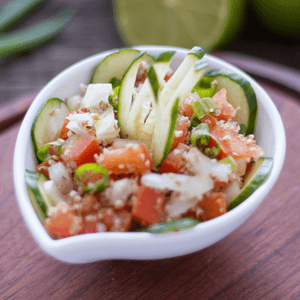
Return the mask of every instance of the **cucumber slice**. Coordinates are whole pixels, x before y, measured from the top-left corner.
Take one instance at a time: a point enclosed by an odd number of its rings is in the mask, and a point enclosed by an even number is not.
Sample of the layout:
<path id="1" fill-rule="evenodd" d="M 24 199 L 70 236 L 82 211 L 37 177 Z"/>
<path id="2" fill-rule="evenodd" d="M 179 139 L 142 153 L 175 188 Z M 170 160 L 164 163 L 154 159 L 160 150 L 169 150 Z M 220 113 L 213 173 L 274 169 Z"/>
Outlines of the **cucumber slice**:
<path id="1" fill-rule="evenodd" d="M 144 52 L 140 52 L 138 56 L 134 59 L 132 63 L 125 72 L 121 81 L 118 100 L 118 118 L 120 130 L 122 135 L 127 134 L 125 135 L 129 135 L 132 131 L 132 120 L 128 117 L 131 109 L 134 86 L 136 79 L 138 69 L 141 61 L 145 59 L 148 63 L 150 59 L 155 60 L 148 54 Z"/>
<path id="2" fill-rule="evenodd" d="M 31 134 L 33 145 L 36 153 L 40 148 L 46 144 L 57 140 L 59 136 L 64 123 L 64 121 L 69 111 L 66 104 L 58 98 L 49 99 L 40 111 L 35 119 L 32 127 Z"/>
<path id="3" fill-rule="evenodd" d="M 40 220 L 41 221 L 43 222 L 46 218 L 47 217 L 45 213 L 44 213 L 35 196 L 31 189 L 30 189 L 28 185 L 26 185 L 28 194 L 33 207 L 35 210 Z"/>
<path id="4" fill-rule="evenodd" d="M 175 130 L 179 106 L 191 91 L 204 72 L 208 65 L 208 61 L 205 59 L 201 59 L 192 63 L 188 71 L 180 66 L 168 82 L 162 91 L 160 91 L 158 77 L 154 69 L 150 67 L 148 73 L 148 77 L 151 84 L 153 94 L 155 99 L 154 103 L 155 111 L 155 125 L 153 137 L 153 154 L 154 164 L 158 167 L 162 162 L 164 158 L 169 152 L 174 136 L 174 130 Z M 170 80 L 175 76 L 182 79 L 177 85 L 176 88 L 172 84 L 167 87 Z M 194 58 L 195 54 L 188 54 L 187 57 Z M 181 64 L 186 65 L 186 57 Z M 186 73 L 180 73 L 184 71 Z"/>
<path id="5" fill-rule="evenodd" d="M 153 77 L 149 76 L 151 77 L 146 79 L 141 89 L 133 103 L 130 112 L 129 118 L 132 123 L 131 133 L 129 133 L 129 138 L 138 139 L 144 142 L 149 149 L 151 145 L 152 134 L 154 129 L 155 123 L 155 111 L 153 105 L 151 111 L 150 104 L 154 102 L 156 98 L 153 98 L 152 88 L 149 79 Z M 164 84 L 164 79 L 170 66 L 171 61 L 176 51 L 169 51 L 161 53 L 153 64 L 153 72 L 155 69 L 155 75 L 157 75 L 157 94 L 160 86 Z"/>
<path id="6" fill-rule="evenodd" d="M 245 135 L 254 134 L 257 112 L 257 105 L 256 96 L 254 91 L 250 83 L 245 79 L 239 75 L 234 73 L 231 73 L 226 70 L 222 69 L 214 69 L 204 75 L 207 77 L 212 78 L 217 80 L 217 91 L 221 90 L 222 88 L 226 88 L 227 94 L 228 102 L 232 104 L 234 108 L 241 107 L 237 112 L 237 121 L 241 124 L 245 124 L 246 128 Z"/>
<path id="7" fill-rule="evenodd" d="M 111 54 L 106 57 L 99 63 L 94 72 L 91 79 L 90 83 L 109 83 L 112 78 L 121 79 L 123 75 L 134 59 L 140 52 L 139 50 L 129 49 L 124 49 L 117 52 Z"/>
<path id="8" fill-rule="evenodd" d="M 111 54 L 106 57 L 99 63 L 94 72 L 91 79 L 90 83 L 109 83 L 113 78 L 113 81 L 122 79 L 123 75 L 132 63 L 135 58 L 139 55 L 140 51 L 128 48 L 130 49 L 123 49 L 117 52 Z M 153 57 L 148 54 L 144 56 L 144 60 L 145 60 L 149 63 L 153 62 Z"/>
<path id="9" fill-rule="evenodd" d="M 205 53 L 201 47 L 193 47 L 182 62 L 176 71 L 169 80 L 165 86 L 162 92 L 162 105 L 167 105 L 167 103 L 170 103 L 170 100 L 178 88 L 179 85 L 190 71 L 196 62 L 202 59 L 205 54 Z M 193 88 L 195 85 L 200 77 L 199 77 L 197 81 L 194 83 Z M 177 99 L 176 95 L 174 98 Z"/>
<path id="10" fill-rule="evenodd" d="M 48 178 L 43 174 L 25 169 L 25 177 L 26 183 L 31 192 L 29 194 L 31 201 L 37 203 L 40 209 L 43 213 L 46 217 L 47 216 L 47 212 L 49 208 L 50 207 L 56 205 L 46 192 L 43 186 L 44 182 L 48 180 Z M 35 201 L 31 198 L 33 194 Z M 37 212 L 39 215 L 38 211 Z"/>
<path id="11" fill-rule="evenodd" d="M 266 158 L 261 158 L 256 162 L 253 165 L 251 170 L 246 177 L 241 191 L 239 195 L 228 205 L 227 210 L 231 210 L 232 209 L 241 203 L 246 199 L 256 190 L 262 185 L 269 175 L 271 171 L 273 164 L 273 159 L 270 157 L 264 157 Z"/>

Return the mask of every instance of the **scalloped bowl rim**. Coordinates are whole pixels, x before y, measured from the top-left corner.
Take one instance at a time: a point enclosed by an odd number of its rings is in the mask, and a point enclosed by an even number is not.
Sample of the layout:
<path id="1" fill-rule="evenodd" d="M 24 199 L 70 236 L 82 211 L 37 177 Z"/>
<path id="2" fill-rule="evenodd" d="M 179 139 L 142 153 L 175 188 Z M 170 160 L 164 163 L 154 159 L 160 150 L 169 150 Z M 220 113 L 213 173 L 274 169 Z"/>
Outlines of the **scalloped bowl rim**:
<path id="1" fill-rule="evenodd" d="M 66 69 L 52 79 L 38 94 L 25 115 L 19 131 L 15 147 L 13 167 L 15 190 L 18 203 L 24 219 L 35 240 L 45 252 L 61 261 L 72 263 L 83 263 L 108 259 L 158 259 L 174 257 L 191 253 L 205 248 L 224 238 L 245 221 L 262 201 L 274 185 L 279 175 L 283 165 L 286 148 L 286 138 L 283 123 L 276 107 L 264 89 L 252 78 L 241 70 L 227 62 L 208 54 L 204 55 L 209 59 L 209 65 L 214 67 L 222 67 L 235 72 L 247 79 L 251 84 L 256 93 L 260 111 L 264 113 L 264 117 L 260 117 L 262 124 L 269 122 L 273 132 L 272 156 L 274 160 L 272 170 L 268 178 L 262 186 L 258 189 L 246 200 L 238 206 L 220 217 L 201 223 L 186 231 L 158 235 L 142 232 L 114 232 L 94 233 L 74 236 L 58 240 L 54 240 L 48 235 L 36 214 L 27 193 L 25 181 L 25 171 L 28 152 L 31 146 L 30 138 L 31 126 L 36 115 L 42 104 L 48 99 L 50 94 L 75 73 L 88 65 L 90 70 L 95 66 L 106 56 L 123 48 L 119 48 L 100 53 L 79 61 Z M 182 57 L 190 50 L 176 47 L 158 46 L 137 46 L 132 48 L 149 51 L 149 53 L 157 53 L 162 51 L 175 50 L 178 57 Z"/>

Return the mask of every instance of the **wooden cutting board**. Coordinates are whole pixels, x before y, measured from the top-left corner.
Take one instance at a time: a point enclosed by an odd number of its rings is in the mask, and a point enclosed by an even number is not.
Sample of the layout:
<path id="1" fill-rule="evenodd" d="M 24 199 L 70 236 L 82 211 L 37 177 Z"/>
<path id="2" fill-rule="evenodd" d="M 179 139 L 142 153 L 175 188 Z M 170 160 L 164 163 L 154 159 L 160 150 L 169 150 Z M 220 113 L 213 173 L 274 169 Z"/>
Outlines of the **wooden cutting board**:
<path id="1" fill-rule="evenodd" d="M 12 173 L 12 161 L 15 142 L 21 119 L 35 95 L 27 95 L 0 109 L 0 228 L 0 299 L 7 299 L 130 299 L 252 299 L 298 299 L 300 295 L 300 207 L 299 203 L 300 181 L 300 161 L 299 157 L 300 143 L 300 94 L 292 87 L 273 79 L 265 78 L 265 73 L 255 77 L 270 95 L 278 109 L 284 122 L 287 138 L 287 152 L 284 167 L 274 188 L 250 218 L 235 231 L 223 240 L 201 251 L 181 257 L 155 261 L 111 260 L 79 265 L 66 264 L 56 260 L 44 253 L 37 245 L 28 231 L 19 211 L 14 192 Z M 238 65 L 239 55 L 216 53 L 216 55 Z M 290 84 L 299 81 L 299 73 L 290 72 Z M 257 60 L 247 57 L 247 63 L 253 67 Z M 281 68 L 286 69 L 276 64 L 276 73 Z M 260 69 L 266 62 L 260 62 Z M 266 63 L 266 68 L 271 66 Z"/>

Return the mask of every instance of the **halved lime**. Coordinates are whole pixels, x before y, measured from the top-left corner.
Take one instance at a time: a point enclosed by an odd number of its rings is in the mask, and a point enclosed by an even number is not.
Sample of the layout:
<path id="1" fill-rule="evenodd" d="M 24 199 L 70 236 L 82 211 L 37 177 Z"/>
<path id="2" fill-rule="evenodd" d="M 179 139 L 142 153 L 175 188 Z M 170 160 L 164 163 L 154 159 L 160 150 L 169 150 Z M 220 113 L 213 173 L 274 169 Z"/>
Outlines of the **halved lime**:
<path id="1" fill-rule="evenodd" d="M 115 0 L 115 22 L 125 43 L 129 45 L 165 45 L 189 48 L 195 45 L 201 46 L 205 51 L 218 49 L 229 42 L 237 33 L 242 27 L 245 10 L 245 0 L 153 0 L 149 1 L 131 0 Z"/>

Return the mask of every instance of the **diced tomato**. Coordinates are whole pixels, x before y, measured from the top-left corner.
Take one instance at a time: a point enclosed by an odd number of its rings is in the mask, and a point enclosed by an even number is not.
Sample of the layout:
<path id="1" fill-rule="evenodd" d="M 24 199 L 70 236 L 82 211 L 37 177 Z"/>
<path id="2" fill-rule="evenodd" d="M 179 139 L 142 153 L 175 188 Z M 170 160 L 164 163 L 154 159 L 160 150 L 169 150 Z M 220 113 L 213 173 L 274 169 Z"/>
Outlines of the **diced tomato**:
<path id="1" fill-rule="evenodd" d="M 179 173 L 179 172 L 181 168 L 185 163 L 183 155 L 182 155 L 184 151 L 188 150 L 188 148 L 186 149 L 187 146 L 181 143 L 178 146 L 166 156 L 158 170 L 159 173 Z"/>
<path id="2" fill-rule="evenodd" d="M 249 158 L 253 158 L 255 159 L 260 157 L 261 153 L 261 148 L 254 143 L 247 143 L 247 138 L 240 135 L 232 129 L 226 127 L 226 126 L 222 127 L 218 125 L 211 130 L 211 134 L 215 136 L 218 140 L 221 148 L 221 152 L 217 159 L 220 159 L 230 155 L 235 159 Z"/>
<path id="3" fill-rule="evenodd" d="M 176 128 L 174 134 L 174 138 L 171 147 L 170 151 L 171 151 L 177 147 L 179 143 L 184 143 L 187 134 L 188 128 L 188 123 L 189 123 L 187 118 L 182 116 L 179 116 L 177 121 Z"/>
<path id="4" fill-rule="evenodd" d="M 219 119 L 225 119 L 227 120 L 234 117 L 236 113 L 236 109 L 227 101 L 227 93 L 226 89 L 223 88 L 212 97 L 213 100 L 218 107 L 221 113 L 215 116 Z"/>
<path id="5" fill-rule="evenodd" d="M 207 126 L 208 126 L 210 130 L 216 125 L 217 121 L 217 119 L 213 116 L 209 114 L 205 114 L 201 119 L 201 122 L 207 124 Z"/>
<path id="6" fill-rule="evenodd" d="M 65 121 L 61 130 L 59 138 L 64 139 L 64 140 L 68 139 L 69 136 L 68 135 L 69 130 L 66 126 L 68 125 L 69 121 L 68 119 L 65 119 Z"/>
<path id="7" fill-rule="evenodd" d="M 184 115 L 188 117 L 190 120 L 191 118 L 194 113 L 193 109 L 191 109 L 193 108 L 189 105 L 195 101 L 195 99 L 189 96 L 183 101 L 183 102 L 180 106 L 180 108 Z"/>
<path id="8" fill-rule="evenodd" d="M 226 204 L 224 194 L 220 192 L 212 192 L 207 195 L 204 195 L 202 200 L 197 203 L 197 204 L 203 211 L 201 218 L 204 221 L 212 219 L 225 213 L 226 211 Z"/>
<path id="9" fill-rule="evenodd" d="M 151 188 L 146 186 L 142 186 L 138 194 L 137 199 L 133 204 L 132 213 L 133 219 L 137 220 L 143 225 L 150 225 L 155 223 L 158 221 L 165 199 L 162 195 Z"/>
<path id="10" fill-rule="evenodd" d="M 76 162 L 78 166 L 79 166 L 86 163 L 94 162 L 95 160 L 94 156 L 95 154 L 99 155 L 100 153 L 100 147 L 98 143 L 96 138 L 94 136 L 86 134 L 87 135 L 75 135 L 68 139 L 66 143 L 63 147 L 63 154 L 70 158 L 72 160 Z"/>
<path id="11" fill-rule="evenodd" d="M 139 144 L 134 144 L 130 146 L 117 148 L 112 149 L 104 151 L 100 156 L 97 162 L 107 169 L 111 174 L 119 175 L 124 174 L 130 174 L 141 175 L 145 173 L 150 171 L 153 167 L 153 162 L 151 158 L 145 145 L 141 143 Z"/>
<path id="12" fill-rule="evenodd" d="M 54 208 L 54 212 L 50 214 L 50 217 L 46 219 L 45 228 L 49 233 L 53 234 L 59 238 L 66 237 L 79 233 L 82 229 L 82 217 L 75 215 L 71 210 L 70 206 L 66 203 L 62 202 L 58 202 L 57 206 Z"/>

